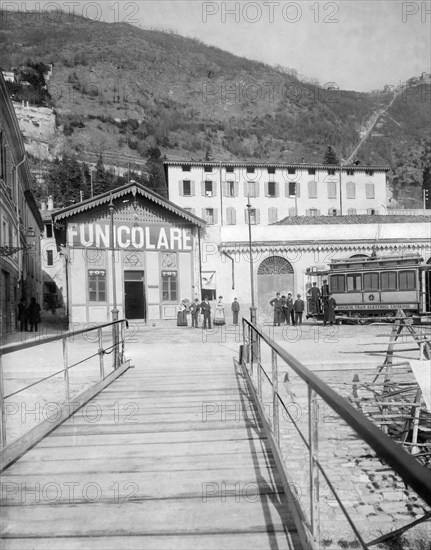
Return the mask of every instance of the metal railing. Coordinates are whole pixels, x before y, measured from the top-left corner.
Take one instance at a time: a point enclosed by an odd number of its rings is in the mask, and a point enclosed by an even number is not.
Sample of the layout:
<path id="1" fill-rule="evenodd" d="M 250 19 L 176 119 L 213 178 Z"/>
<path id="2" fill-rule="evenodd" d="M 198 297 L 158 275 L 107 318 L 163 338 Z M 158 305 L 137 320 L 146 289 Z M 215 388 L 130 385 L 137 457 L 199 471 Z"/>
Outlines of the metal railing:
<path id="1" fill-rule="evenodd" d="M 261 415 L 278 467 L 282 469 L 281 475 L 288 499 L 293 497 L 302 524 L 306 531 L 306 540 L 311 548 L 320 540 L 321 529 L 324 525 L 322 518 L 322 500 L 319 495 L 320 475 L 333 497 L 333 505 L 338 507 L 356 538 L 355 543 L 366 549 L 392 536 L 393 532 L 366 542 L 356 521 L 337 491 L 337 482 L 332 479 L 331 467 L 324 464 L 328 457 L 328 438 L 335 438 L 329 426 L 329 435 L 319 428 L 322 404 L 331 410 L 331 414 L 341 420 L 341 430 L 354 431 L 346 440 L 346 446 L 351 440 L 355 446 L 358 441 L 374 452 L 379 465 L 389 465 L 393 472 L 423 500 L 426 505 L 431 506 L 431 471 L 423 466 L 321 379 L 248 320 L 243 318 L 243 347 L 240 357 L 241 365 Z M 308 490 L 304 499 L 306 508 L 292 489 L 299 474 Z M 429 509 L 418 519 L 396 531 L 402 533 L 411 527 L 431 517 Z M 293 399 L 289 401 L 280 395 L 279 382 L 280 374 L 285 374 L 284 389 Z M 303 430 L 293 404 L 300 408 L 307 421 Z M 298 451 L 299 446 L 305 447 L 309 466 L 304 467 L 304 460 Z M 293 393 L 295 385 L 302 388 L 302 399 Z M 289 470 L 289 461 L 296 463 L 296 469 Z M 283 446 L 288 439 L 287 453 L 283 452 Z M 292 444 L 294 433 L 297 438 L 296 445 Z M 280 372 L 279 360 L 283 366 L 283 373 Z M 286 423 L 281 422 L 282 416 Z"/>
<path id="2" fill-rule="evenodd" d="M 6 400 L 16 396 L 38 385 L 63 374 L 64 394 L 64 401 L 69 402 L 71 397 L 70 390 L 70 374 L 71 370 L 97 357 L 99 369 L 99 381 L 105 380 L 107 376 L 107 366 L 105 362 L 105 356 L 112 354 L 112 368 L 115 372 L 124 361 L 125 339 L 124 329 L 129 326 L 126 319 L 116 321 L 79 330 L 65 332 L 60 334 L 8 345 L 0 348 L 0 449 L 4 449 L 8 445 L 6 414 L 5 415 Z M 62 349 L 62 368 L 23 387 L 5 394 L 4 357 L 28 349 L 48 344 L 61 341 Z M 69 361 L 70 346 L 74 339 L 82 335 L 85 336 L 93 332 L 97 332 L 96 340 L 92 341 L 98 345 L 97 351 L 74 362 Z M 104 345 L 103 336 L 110 338 L 108 342 Z M 103 334 L 103 330 L 109 327 L 113 328 Z"/>

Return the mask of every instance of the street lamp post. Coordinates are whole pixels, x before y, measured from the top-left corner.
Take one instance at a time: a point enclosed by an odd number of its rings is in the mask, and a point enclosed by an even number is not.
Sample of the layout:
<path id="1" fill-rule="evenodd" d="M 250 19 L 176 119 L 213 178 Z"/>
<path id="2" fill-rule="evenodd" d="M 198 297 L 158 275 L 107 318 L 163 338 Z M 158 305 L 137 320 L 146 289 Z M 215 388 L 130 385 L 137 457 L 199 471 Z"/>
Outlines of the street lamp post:
<path id="1" fill-rule="evenodd" d="M 257 323 L 256 322 L 256 311 L 254 295 L 254 279 L 253 260 L 252 249 L 251 226 L 251 208 L 250 199 L 248 196 L 247 212 L 248 210 L 248 219 L 249 241 L 249 251 L 250 273 L 251 295 L 250 319 L 253 324 Z"/>
<path id="2" fill-rule="evenodd" d="M 114 205 L 111 194 L 111 199 L 109 204 L 110 224 L 110 238 L 111 260 L 112 282 L 113 301 L 112 320 L 114 322 L 118 320 L 118 314 L 116 294 L 116 279 L 115 256 L 114 229 Z M 112 326 L 113 347 L 113 366 L 115 370 L 118 366 L 118 325 L 117 323 Z"/>

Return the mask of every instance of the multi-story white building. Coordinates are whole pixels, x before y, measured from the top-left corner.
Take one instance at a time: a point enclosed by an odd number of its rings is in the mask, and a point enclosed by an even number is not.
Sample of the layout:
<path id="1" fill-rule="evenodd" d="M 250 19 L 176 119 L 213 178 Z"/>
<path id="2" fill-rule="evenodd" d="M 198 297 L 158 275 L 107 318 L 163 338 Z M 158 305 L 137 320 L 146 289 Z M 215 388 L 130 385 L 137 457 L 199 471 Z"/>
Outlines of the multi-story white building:
<path id="1" fill-rule="evenodd" d="M 210 225 L 243 225 L 248 223 L 247 205 L 250 198 L 252 224 L 269 225 L 277 222 L 289 216 L 330 216 L 384 213 L 386 206 L 386 176 L 389 166 L 363 166 L 359 165 L 345 166 L 313 164 L 267 164 L 259 163 L 167 161 L 165 167 L 167 178 L 169 199 L 183 208 L 201 217 Z"/>

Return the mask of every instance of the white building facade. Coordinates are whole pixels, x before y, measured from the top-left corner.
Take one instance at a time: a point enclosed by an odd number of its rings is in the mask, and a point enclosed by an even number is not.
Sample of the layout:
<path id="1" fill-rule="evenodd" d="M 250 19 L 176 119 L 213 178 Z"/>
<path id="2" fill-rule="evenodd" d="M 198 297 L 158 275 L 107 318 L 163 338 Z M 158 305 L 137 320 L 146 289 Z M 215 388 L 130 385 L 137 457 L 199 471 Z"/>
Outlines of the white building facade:
<path id="1" fill-rule="evenodd" d="M 208 225 L 231 226 L 248 225 L 247 207 L 249 198 L 251 206 L 251 223 L 255 225 L 270 225 L 287 217 L 300 216 L 328 216 L 384 213 L 386 208 L 386 177 L 389 167 L 383 166 L 345 166 L 309 164 L 252 164 L 209 162 L 167 161 L 165 167 L 167 177 L 169 200 L 204 219 Z"/>

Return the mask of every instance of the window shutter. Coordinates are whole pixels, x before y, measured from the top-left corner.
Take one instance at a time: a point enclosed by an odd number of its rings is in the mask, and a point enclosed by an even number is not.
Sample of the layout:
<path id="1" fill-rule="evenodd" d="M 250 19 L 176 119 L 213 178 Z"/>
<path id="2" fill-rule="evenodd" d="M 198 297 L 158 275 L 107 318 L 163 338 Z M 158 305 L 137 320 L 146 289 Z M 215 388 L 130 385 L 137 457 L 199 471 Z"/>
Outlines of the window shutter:
<path id="1" fill-rule="evenodd" d="M 260 196 L 259 183 L 260 182 L 257 181 L 253 182 L 254 193 L 254 197 L 258 197 Z"/>
<path id="2" fill-rule="evenodd" d="M 300 182 L 296 182 L 296 197 L 299 198 L 300 196 Z"/>
<path id="3" fill-rule="evenodd" d="M 201 195 L 204 196 L 205 196 L 205 181 L 202 181 L 201 184 Z"/>
<path id="4" fill-rule="evenodd" d="M 183 190 L 183 181 L 179 181 L 178 184 L 179 182 L 179 188 L 178 193 L 179 191 L 179 196 L 183 196 L 184 195 Z"/>
<path id="5" fill-rule="evenodd" d="M 328 198 L 337 198 L 337 194 L 336 183 L 335 181 L 329 181 L 327 182 Z"/>
<path id="6" fill-rule="evenodd" d="M 191 195 L 194 196 L 195 196 L 195 181 L 192 180 L 191 183 Z"/>
<path id="7" fill-rule="evenodd" d="M 235 208 L 231 207 L 230 206 L 227 210 L 227 212 L 228 224 L 233 225 L 237 224 L 236 223 L 236 212 Z"/>
<path id="8" fill-rule="evenodd" d="M 248 224 L 248 211 L 246 208 L 244 211 L 244 219 L 246 224 Z"/>
<path id="9" fill-rule="evenodd" d="M 218 209 L 213 209 L 214 224 L 217 224 L 218 222 Z"/>
<path id="10" fill-rule="evenodd" d="M 284 185 L 285 189 L 285 197 L 289 197 L 289 182 L 285 181 Z"/>
<path id="11" fill-rule="evenodd" d="M 311 216 L 310 209 L 306 209 L 306 216 L 309 216 L 307 217 Z"/>
<path id="12" fill-rule="evenodd" d="M 277 216 L 277 208 L 273 207 L 270 207 L 268 210 L 268 223 L 271 224 L 275 223 L 278 221 Z"/>
<path id="13" fill-rule="evenodd" d="M 346 187 L 346 193 L 347 199 L 355 199 L 356 193 L 355 186 L 355 182 L 347 182 Z"/>
<path id="14" fill-rule="evenodd" d="M 260 224 L 260 209 L 255 209 L 256 223 L 256 224 Z"/>
<path id="15" fill-rule="evenodd" d="M 237 197 L 239 196 L 239 185 L 238 181 L 235 181 L 234 184 L 234 196 Z"/>
<path id="16" fill-rule="evenodd" d="M 308 192 L 309 198 L 317 198 L 317 183 L 314 181 L 309 181 L 308 184 Z"/>
<path id="17" fill-rule="evenodd" d="M 280 196 L 280 187 L 279 182 L 275 182 L 275 196 L 278 197 Z"/>
<path id="18" fill-rule="evenodd" d="M 269 197 L 269 184 L 270 183 L 266 182 L 264 184 L 264 189 L 265 197 Z"/>
<path id="19" fill-rule="evenodd" d="M 202 208 L 201 211 L 202 212 L 201 217 L 203 220 L 207 221 L 206 210 L 207 209 Z"/>
<path id="20" fill-rule="evenodd" d="M 212 196 L 217 196 L 217 182 L 213 181 L 212 184 Z"/>
<path id="21" fill-rule="evenodd" d="M 367 199 L 371 199 L 375 198 L 374 184 L 370 183 L 368 183 L 365 185 L 366 189 L 366 197 Z"/>
<path id="22" fill-rule="evenodd" d="M 222 192 L 224 197 L 227 197 L 228 195 L 228 182 L 224 181 L 222 183 Z"/>
<path id="23" fill-rule="evenodd" d="M 289 210 L 289 217 L 293 217 L 296 216 L 296 208 L 294 207 L 290 207 Z M 307 216 L 310 214 L 306 214 Z M 305 211 L 308 212 L 310 211 Z"/>
<path id="24" fill-rule="evenodd" d="M 320 210 L 319 209 L 315 209 L 317 210 L 317 216 L 320 216 L 321 214 Z"/>
<path id="25" fill-rule="evenodd" d="M 248 181 L 244 181 L 244 196 L 247 197 L 250 195 L 250 186 Z"/>

